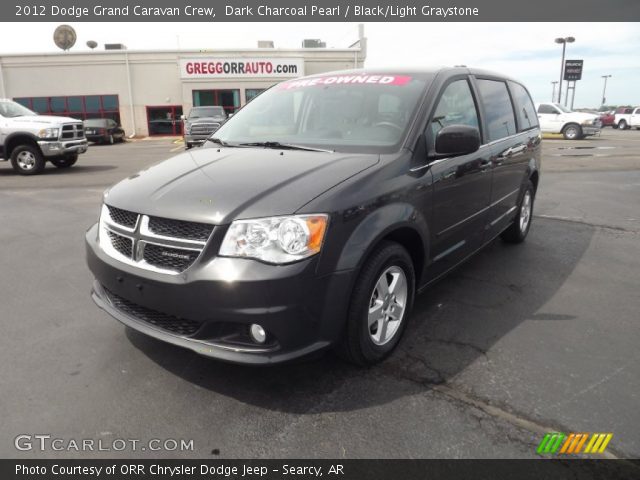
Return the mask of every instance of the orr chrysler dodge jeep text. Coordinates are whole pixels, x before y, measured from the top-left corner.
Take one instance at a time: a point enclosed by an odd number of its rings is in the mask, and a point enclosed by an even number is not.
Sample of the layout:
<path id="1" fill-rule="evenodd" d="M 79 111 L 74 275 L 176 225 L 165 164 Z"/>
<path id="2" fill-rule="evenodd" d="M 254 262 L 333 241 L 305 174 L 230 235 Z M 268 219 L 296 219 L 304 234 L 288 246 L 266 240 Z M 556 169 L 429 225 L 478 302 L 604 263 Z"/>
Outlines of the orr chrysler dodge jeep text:
<path id="1" fill-rule="evenodd" d="M 517 81 L 490 72 L 458 67 L 415 71 L 346 71 L 301 78 L 280 83 L 250 102 L 210 137 L 203 148 L 191 150 L 123 180 L 105 193 L 100 220 L 86 234 L 88 264 L 95 277 L 92 295 L 98 306 L 129 327 L 156 338 L 221 360 L 250 364 L 275 364 L 333 346 L 352 362 L 363 365 L 379 362 L 395 348 L 405 330 L 415 295 L 499 235 L 507 242 L 523 242 L 529 230 L 540 171 L 541 136 L 536 111 L 526 88 Z"/>

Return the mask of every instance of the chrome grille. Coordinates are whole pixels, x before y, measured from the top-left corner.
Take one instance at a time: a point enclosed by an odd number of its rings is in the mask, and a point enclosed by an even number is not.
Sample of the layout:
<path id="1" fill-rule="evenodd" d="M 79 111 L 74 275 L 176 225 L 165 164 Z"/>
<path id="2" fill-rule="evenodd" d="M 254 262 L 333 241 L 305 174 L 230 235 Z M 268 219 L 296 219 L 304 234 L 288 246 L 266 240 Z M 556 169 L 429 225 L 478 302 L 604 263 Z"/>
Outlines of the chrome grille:
<path id="1" fill-rule="evenodd" d="M 60 138 L 64 140 L 77 139 L 81 139 L 85 138 L 84 128 L 82 123 L 74 123 L 72 124 L 64 124 L 62 127 L 61 136 Z"/>
<path id="2" fill-rule="evenodd" d="M 111 244 L 116 251 L 125 256 L 130 258 L 133 253 L 133 239 L 129 238 L 119 235 L 111 231 L 107 231 Z"/>
<path id="3" fill-rule="evenodd" d="M 158 217 L 151 217 L 110 206 L 104 204 L 100 222 L 100 244 L 103 251 L 109 255 L 121 261 L 144 269 L 171 274 L 181 273 L 191 267 L 201 254 L 215 226 L 208 224 L 169 219 Z"/>
<path id="4" fill-rule="evenodd" d="M 184 319 L 166 314 L 139 305 L 115 294 L 109 290 L 103 287 L 111 303 L 114 307 L 122 312 L 154 326 L 178 335 L 187 336 L 192 335 L 198 331 L 203 323 L 197 321 Z"/>
<path id="5" fill-rule="evenodd" d="M 147 263 L 160 268 L 164 268 L 178 272 L 186 270 L 197 258 L 200 252 L 196 251 L 189 251 L 152 244 L 146 244 L 144 247 L 143 258 Z"/>
<path id="6" fill-rule="evenodd" d="M 220 127 L 220 123 L 216 122 L 211 123 L 195 123 L 191 125 L 190 133 L 194 135 L 209 135 L 216 131 Z"/>
<path id="7" fill-rule="evenodd" d="M 109 215 L 112 221 L 120 225 L 124 226 L 128 228 L 135 228 L 139 214 L 128 211 L 109 206 L 108 205 Z"/>
<path id="8" fill-rule="evenodd" d="M 164 236 L 182 238 L 199 241 L 207 241 L 213 229 L 212 225 L 200 223 L 175 220 L 157 217 L 149 217 L 149 230 L 155 234 Z"/>

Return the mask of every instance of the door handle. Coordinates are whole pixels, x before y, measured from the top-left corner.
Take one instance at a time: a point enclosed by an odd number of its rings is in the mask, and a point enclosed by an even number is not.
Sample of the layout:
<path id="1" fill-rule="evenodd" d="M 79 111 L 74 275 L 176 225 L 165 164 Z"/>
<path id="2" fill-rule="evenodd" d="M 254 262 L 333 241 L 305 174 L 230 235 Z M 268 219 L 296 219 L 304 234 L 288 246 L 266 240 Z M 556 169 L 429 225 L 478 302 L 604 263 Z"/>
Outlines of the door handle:
<path id="1" fill-rule="evenodd" d="M 483 172 L 490 168 L 492 164 L 493 163 L 489 160 L 483 159 L 480 163 L 479 167 L 482 172 Z"/>
<path id="2" fill-rule="evenodd" d="M 454 177 L 456 174 L 456 169 L 453 169 L 448 171 L 442 176 L 443 181 L 444 180 Z"/>

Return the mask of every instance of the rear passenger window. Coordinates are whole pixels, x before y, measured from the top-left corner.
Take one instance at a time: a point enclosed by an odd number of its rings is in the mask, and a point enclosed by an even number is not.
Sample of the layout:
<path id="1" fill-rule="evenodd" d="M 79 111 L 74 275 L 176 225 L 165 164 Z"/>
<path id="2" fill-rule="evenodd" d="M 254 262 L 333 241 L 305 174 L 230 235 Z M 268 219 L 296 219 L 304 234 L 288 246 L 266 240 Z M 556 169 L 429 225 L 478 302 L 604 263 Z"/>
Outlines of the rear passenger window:
<path id="1" fill-rule="evenodd" d="M 465 125 L 478 128 L 479 125 L 477 112 L 471 90 L 467 80 L 459 80 L 453 82 L 447 86 L 442 95 L 434 114 L 431 125 L 431 131 L 434 139 L 439 131 L 443 128 L 450 125 Z"/>
<path id="2" fill-rule="evenodd" d="M 513 82 L 509 82 L 513 95 L 514 103 L 516 108 L 518 123 L 518 131 L 524 131 L 534 127 L 538 126 L 538 120 L 534 105 L 526 89 L 520 84 Z"/>
<path id="3" fill-rule="evenodd" d="M 489 141 L 494 141 L 515 134 L 516 130 L 514 111 L 507 88 L 506 83 L 502 81 L 486 80 L 478 80 L 478 85 L 486 117 Z"/>

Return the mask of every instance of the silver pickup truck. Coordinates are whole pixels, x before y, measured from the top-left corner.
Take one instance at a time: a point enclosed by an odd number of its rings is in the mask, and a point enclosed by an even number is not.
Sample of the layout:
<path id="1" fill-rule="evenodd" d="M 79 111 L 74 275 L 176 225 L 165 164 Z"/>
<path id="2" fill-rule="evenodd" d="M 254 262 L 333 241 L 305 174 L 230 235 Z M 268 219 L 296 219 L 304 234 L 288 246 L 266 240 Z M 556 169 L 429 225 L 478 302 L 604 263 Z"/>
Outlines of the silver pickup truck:
<path id="1" fill-rule="evenodd" d="M 86 152 L 88 145 L 85 135 L 82 121 L 68 117 L 46 116 L 40 115 L 9 99 L 0 99 L 0 160 L 10 160 L 13 167 L 20 175 L 32 175 L 40 173 L 44 168 L 47 160 L 59 168 L 68 168 L 75 164 L 80 154 Z"/>

